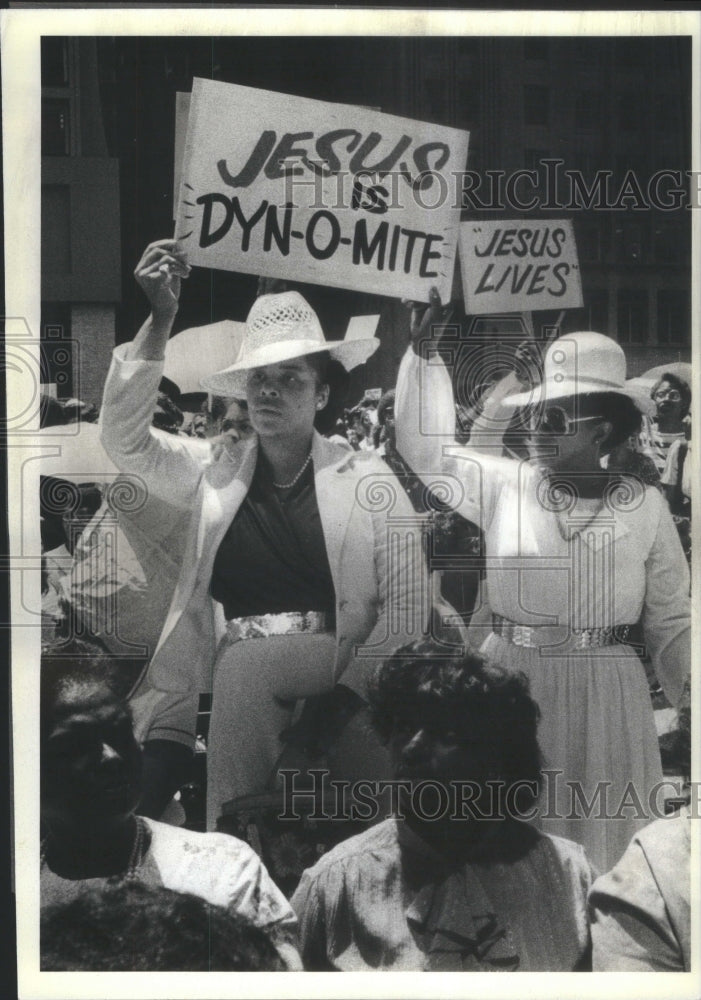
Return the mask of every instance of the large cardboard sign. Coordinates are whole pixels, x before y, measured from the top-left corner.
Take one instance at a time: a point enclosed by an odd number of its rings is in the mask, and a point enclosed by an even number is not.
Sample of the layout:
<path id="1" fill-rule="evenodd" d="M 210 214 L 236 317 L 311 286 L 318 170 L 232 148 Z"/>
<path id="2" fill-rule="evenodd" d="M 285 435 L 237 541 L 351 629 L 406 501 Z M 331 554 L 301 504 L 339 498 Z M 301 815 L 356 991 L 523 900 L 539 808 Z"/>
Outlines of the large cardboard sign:
<path id="1" fill-rule="evenodd" d="M 428 301 L 430 286 L 436 285 L 445 301 L 450 297 L 459 224 L 459 177 L 466 167 L 469 133 L 364 109 L 194 78 L 176 217 L 176 236 L 188 252 L 191 264 Z"/>
<path id="2" fill-rule="evenodd" d="M 472 314 L 486 314 L 582 307 L 582 290 L 573 229 L 571 220 L 497 221 L 467 221 L 460 226 L 460 260 L 466 310 Z"/>

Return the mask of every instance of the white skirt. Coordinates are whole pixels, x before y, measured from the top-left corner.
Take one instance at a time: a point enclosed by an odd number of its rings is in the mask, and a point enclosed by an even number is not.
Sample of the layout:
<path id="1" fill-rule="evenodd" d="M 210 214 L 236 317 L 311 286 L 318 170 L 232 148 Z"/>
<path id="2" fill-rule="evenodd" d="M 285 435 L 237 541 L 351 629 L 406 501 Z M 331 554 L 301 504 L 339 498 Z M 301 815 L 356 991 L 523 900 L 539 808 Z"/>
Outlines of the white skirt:
<path id="1" fill-rule="evenodd" d="M 541 715 L 538 733 L 546 771 L 538 812 L 538 825 L 545 833 L 563 836 L 583 844 L 592 863 L 603 873 L 611 869 L 623 853 L 635 832 L 657 817 L 664 808 L 660 752 L 649 691 L 643 666 L 632 647 L 619 644 L 556 655 L 534 648 L 518 646 L 492 633 L 485 641 L 481 649 L 491 660 L 512 672 L 521 670 L 529 679 L 532 697 L 539 704 Z"/>

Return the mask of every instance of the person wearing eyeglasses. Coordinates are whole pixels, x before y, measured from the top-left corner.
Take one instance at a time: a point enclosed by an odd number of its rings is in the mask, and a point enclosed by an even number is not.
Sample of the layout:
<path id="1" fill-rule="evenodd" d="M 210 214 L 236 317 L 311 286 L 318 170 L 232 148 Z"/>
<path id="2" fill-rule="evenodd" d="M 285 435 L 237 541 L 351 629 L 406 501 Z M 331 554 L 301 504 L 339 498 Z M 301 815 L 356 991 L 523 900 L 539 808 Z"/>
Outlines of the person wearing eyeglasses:
<path id="1" fill-rule="evenodd" d="M 666 372 L 652 388 L 651 397 L 655 405 L 655 411 L 652 421 L 647 428 L 648 446 L 659 472 L 663 474 L 671 445 L 677 441 L 683 442 L 686 438 L 686 428 L 685 419 L 689 414 L 691 403 L 691 391 L 686 382 L 671 372 Z"/>
<path id="2" fill-rule="evenodd" d="M 468 446 L 454 444 L 454 402 L 450 375 L 433 350 L 445 314 L 436 293 L 424 313 L 414 306 L 411 326 L 412 344 L 401 363 L 395 398 L 396 444 L 426 484 L 448 483 L 455 508 L 485 531 L 487 593 L 494 618 L 480 650 L 505 669 L 525 672 L 542 713 L 541 738 L 547 786 L 540 821 L 543 831 L 580 841 L 598 870 L 607 872 L 618 861 L 634 833 L 653 818 L 662 775 L 659 747 L 645 672 L 636 650 L 625 642 L 631 626 L 641 620 L 646 649 L 670 703 L 677 704 L 690 668 L 689 570 L 663 494 L 634 477 L 601 468 L 602 457 L 639 429 L 642 413 L 651 411 L 652 399 L 635 384 L 626 383 L 626 357 L 616 341 L 595 332 L 582 332 L 560 337 L 546 349 L 541 384 L 506 397 L 481 435 L 473 433 Z M 509 425 L 515 407 L 525 408 L 530 460 L 520 461 L 491 454 L 489 445 Z"/>

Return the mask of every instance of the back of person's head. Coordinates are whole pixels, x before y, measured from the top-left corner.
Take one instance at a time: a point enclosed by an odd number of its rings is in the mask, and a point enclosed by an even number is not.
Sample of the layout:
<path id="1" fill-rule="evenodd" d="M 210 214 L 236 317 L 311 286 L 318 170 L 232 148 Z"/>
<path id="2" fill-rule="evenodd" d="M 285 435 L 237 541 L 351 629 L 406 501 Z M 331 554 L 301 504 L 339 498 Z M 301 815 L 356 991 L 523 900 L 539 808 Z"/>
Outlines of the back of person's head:
<path id="1" fill-rule="evenodd" d="M 488 734 L 500 758 L 500 777 L 506 784 L 523 782 L 538 786 L 541 775 L 541 755 L 537 737 L 539 707 L 530 696 L 528 680 L 522 672 L 509 672 L 490 662 L 480 653 L 471 650 L 463 657 L 446 655 L 446 649 L 429 640 L 420 640 L 400 648 L 376 670 L 368 686 L 368 696 L 372 721 L 381 739 L 388 743 L 396 726 L 407 720 L 421 719 L 429 726 L 444 727 L 469 740 L 477 729 Z"/>
<path id="2" fill-rule="evenodd" d="M 167 888 L 126 881 L 86 890 L 72 901 L 48 907 L 41 913 L 41 971 L 284 971 L 285 966 L 269 937 L 238 914 L 193 895 L 175 892 Z"/>

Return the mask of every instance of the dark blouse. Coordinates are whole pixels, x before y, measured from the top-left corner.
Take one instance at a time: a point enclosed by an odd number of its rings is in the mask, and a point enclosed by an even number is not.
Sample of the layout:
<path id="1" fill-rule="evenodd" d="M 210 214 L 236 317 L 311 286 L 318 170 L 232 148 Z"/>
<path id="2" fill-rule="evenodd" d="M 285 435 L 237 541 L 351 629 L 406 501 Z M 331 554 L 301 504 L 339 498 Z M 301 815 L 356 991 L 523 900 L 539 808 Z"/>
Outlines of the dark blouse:
<path id="1" fill-rule="evenodd" d="M 215 558 L 210 589 L 212 597 L 223 604 L 226 618 L 291 611 L 319 611 L 333 613 L 335 609 L 335 592 L 316 497 L 312 462 L 291 491 L 276 490 L 265 467 L 259 460 L 250 490 L 224 536 Z"/>

